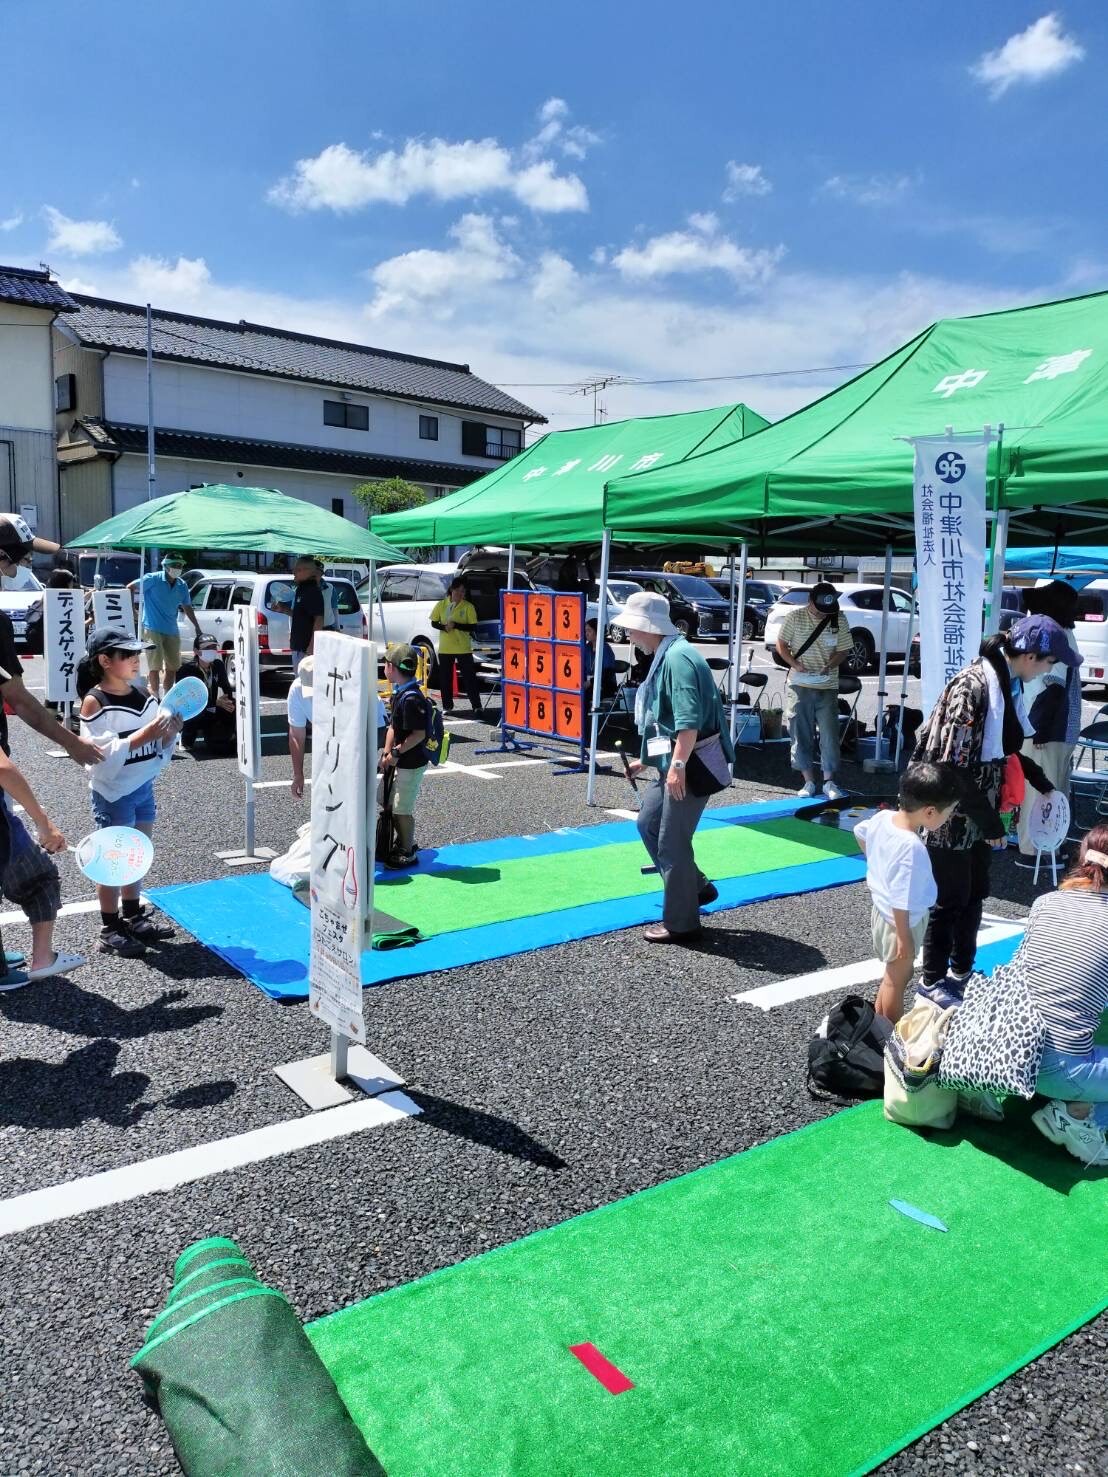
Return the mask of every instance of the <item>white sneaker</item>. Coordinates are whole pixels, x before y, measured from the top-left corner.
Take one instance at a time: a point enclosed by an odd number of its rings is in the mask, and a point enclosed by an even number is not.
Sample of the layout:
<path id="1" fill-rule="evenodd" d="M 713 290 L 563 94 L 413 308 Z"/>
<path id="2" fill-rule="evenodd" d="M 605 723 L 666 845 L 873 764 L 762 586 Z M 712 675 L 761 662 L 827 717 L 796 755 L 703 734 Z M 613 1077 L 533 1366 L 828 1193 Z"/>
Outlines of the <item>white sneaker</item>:
<path id="1" fill-rule="evenodd" d="M 1056 1145 L 1066 1148 L 1071 1155 L 1090 1166 L 1099 1162 L 1108 1163 L 1108 1136 L 1093 1120 L 1091 1115 L 1083 1120 L 1071 1116 L 1065 1103 L 1053 1099 L 1043 1108 L 1032 1114 L 1032 1121 L 1043 1135 Z"/>
<path id="2" fill-rule="evenodd" d="M 825 781 L 823 787 L 823 793 L 827 799 L 835 801 L 847 799 L 849 794 L 833 781 Z"/>
<path id="3" fill-rule="evenodd" d="M 808 781 L 796 793 L 799 798 L 815 798 L 822 793 L 814 782 Z"/>

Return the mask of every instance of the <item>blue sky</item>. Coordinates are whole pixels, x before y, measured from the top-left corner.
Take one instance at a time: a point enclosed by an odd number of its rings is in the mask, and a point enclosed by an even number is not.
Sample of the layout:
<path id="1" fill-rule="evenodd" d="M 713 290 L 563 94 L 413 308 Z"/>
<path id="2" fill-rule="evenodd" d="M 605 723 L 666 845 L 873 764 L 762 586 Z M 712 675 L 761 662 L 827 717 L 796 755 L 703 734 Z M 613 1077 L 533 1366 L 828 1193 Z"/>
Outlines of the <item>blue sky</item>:
<path id="1" fill-rule="evenodd" d="M 566 427 L 591 417 L 591 402 L 554 387 L 605 372 L 640 381 L 758 374 L 754 380 L 612 387 L 604 397 L 611 418 L 744 400 L 774 419 L 838 383 L 845 371 L 796 376 L 781 371 L 869 362 L 936 318 L 1108 287 L 1104 103 L 1108 13 L 1094 0 L 1052 11 L 1016 0 L 795 3 L 506 3 L 247 0 L 105 0 L 98 6 L 6 0 L 3 19 L 6 91 L 0 98 L 0 262 L 49 263 L 65 283 L 99 294 L 466 361 Z"/>

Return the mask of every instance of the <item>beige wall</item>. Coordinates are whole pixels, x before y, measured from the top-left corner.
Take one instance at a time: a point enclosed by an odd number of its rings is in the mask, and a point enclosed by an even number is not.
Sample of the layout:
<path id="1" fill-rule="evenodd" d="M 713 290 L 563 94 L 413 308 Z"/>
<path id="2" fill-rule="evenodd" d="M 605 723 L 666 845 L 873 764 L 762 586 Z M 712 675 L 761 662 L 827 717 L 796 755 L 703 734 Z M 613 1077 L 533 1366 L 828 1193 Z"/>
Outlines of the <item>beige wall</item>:
<path id="1" fill-rule="evenodd" d="M 53 332 L 53 373 L 55 377 L 71 373 L 76 376 L 76 409 L 56 416 L 56 428 L 59 434 L 69 429 L 76 418 L 103 417 L 103 378 L 102 367 L 104 356 L 101 351 L 82 348 L 72 343 L 56 326 Z"/>
<path id="2" fill-rule="evenodd" d="M 111 495 L 111 463 L 107 458 L 99 457 L 86 461 L 63 465 L 60 472 L 61 541 L 66 542 L 79 537 L 87 530 L 112 516 Z"/>
<path id="3" fill-rule="evenodd" d="M 54 430 L 53 368 L 50 333 L 53 311 L 0 302 L 0 424 L 22 430 L 37 431 Z"/>

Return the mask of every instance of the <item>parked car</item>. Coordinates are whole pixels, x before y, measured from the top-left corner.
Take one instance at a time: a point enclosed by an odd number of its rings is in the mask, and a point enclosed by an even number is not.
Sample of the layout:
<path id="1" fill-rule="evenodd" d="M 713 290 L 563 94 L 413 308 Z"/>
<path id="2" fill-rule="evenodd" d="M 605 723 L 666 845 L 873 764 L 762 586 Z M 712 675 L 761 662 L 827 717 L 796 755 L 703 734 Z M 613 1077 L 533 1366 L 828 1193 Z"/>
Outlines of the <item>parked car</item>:
<path id="1" fill-rule="evenodd" d="M 1108 683 L 1108 579 L 1096 579 L 1080 591 L 1074 635 L 1083 660 L 1080 672 L 1082 684 L 1101 685 Z"/>
<path id="2" fill-rule="evenodd" d="M 86 589 L 95 588 L 98 574 L 101 588 L 122 588 L 137 579 L 143 573 L 144 555 L 141 551 L 129 551 L 85 549 L 77 551 L 77 571 L 79 584 Z"/>
<path id="3" fill-rule="evenodd" d="M 748 600 L 745 606 L 744 616 L 742 624 L 742 640 L 757 639 L 763 633 L 767 609 Z M 707 580 L 730 608 L 731 588 L 729 578 L 712 577 Z"/>
<path id="4" fill-rule="evenodd" d="M 367 579 L 369 571 L 367 564 L 354 562 L 330 563 L 324 566 L 323 575 L 326 580 L 339 579 L 344 579 L 357 586 Z"/>
<path id="5" fill-rule="evenodd" d="M 456 561 L 422 564 L 399 564 L 382 567 L 376 573 L 371 625 L 375 640 L 404 643 L 427 650 L 433 663 L 438 637 L 431 624 L 431 613 L 436 603 L 447 594 L 451 580 L 460 572 Z M 499 659 L 500 621 L 500 592 L 507 587 L 507 571 L 503 567 L 482 568 L 471 564 L 463 572 L 478 618 L 478 627 L 474 635 L 474 652 L 484 660 Z M 357 587 L 357 595 L 368 615 L 371 596 L 368 578 Z M 526 574 L 517 569 L 513 588 L 531 591 L 534 587 Z"/>
<path id="6" fill-rule="evenodd" d="M 217 572 L 213 577 L 202 579 L 191 592 L 193 608 L 203 634 L 215 637 L 227 661 L 229 673 L 233 674 L 234 612 L 239 605 L 248 605 L 253 609 L 258 632 L 259 658 L 262 670 L 291 669 L 290 618 L 288 613 L 275 609 L 275 603 L 292 601 L 293 583 L 290 575 L 238 570 Z M 355 588 L 348 580 L 327 581 L 331 588 L 336 615 L 336 628 L 346 634 L 364 638 L 368 633 L 366 619 Z M 191 622 L 182 614 L 178 623 L 183 649 L 190 650 L 195 636 Z"/>
<path id="7" fill-rule="evenodd" d="M 1002 588 L 1002 607 L 999 625 L 1000 632 L 1006 631 L 1024 612 L 1022 600 L 1022 590 L 1018 587 L 1007 587 Z M 921 671 L 920 642 L 919 630 L 913 633 L 911 648 L 908 660 L 909 673 L 918 677 Z"/>
<path id="8" fill-rule="evenodd" d="M 883 585 L 842 584 L 837 586 L 840 604 L 840 619 L 846 619 L 852 640 L 852 651 L 841 667 L 846 674 L 859 675 L 868 670 L 874 662 L 879 648 L 883 607 Z M 887 629 L 888 655 L 894 658 L 904 658 L 908 644 L 908 627 L 914 604 L 912 597 L 894 587 L 890 592 L 891 603 Z M 807 604 L 811 586 L 798 586 L 789 590 L 769 611 L 764 630 L 764 645 L 778 665 L 785 665 L 776 652 L 776 643 L 786 616 L 797 606 Z"/>
<path id="9" fill-rule="evenodd" d="M 6 577 L 0 580 L 0 609 L 6 613 L 11 621 L 17 649 L 25 649 L 26 645 L 28 618 L 35 606 L 39 604 L 44 587 L 42 583 L 27 566 L 17 566 L 17 574 L 11 579 Z"/>
<path id="10" fill-rule="evenodd" d="M 782 582 L 759 579 L 753 579 L 748 576 L 746 594 L 748 603 L 761 607 L 763 614 L 768 613 L 769 608 L 785 595 L 789 586 Z"/>
<path id="11" fill-rule="evenodd" d="M 711 641 L 727 641 L 729 633 L 730 610 L 728 601 L 720 596 L 710 583 L 702 577 L 648 570 L 622 570 L 617 573 L 619 578 L 632 581 L 643 589 L 663 594 L 668 599 L 671 620 L 687 638 Z"/>

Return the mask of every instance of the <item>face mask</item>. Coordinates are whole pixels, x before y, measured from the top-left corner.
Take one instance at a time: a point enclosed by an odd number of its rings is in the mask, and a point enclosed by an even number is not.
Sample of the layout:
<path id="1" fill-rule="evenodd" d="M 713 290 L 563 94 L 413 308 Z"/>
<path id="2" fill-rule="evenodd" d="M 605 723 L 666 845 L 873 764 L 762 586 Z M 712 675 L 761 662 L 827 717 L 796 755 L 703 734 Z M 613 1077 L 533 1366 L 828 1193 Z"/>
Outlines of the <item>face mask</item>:
<path id="1" fill-rule="evenodd" d="M 217 658 L 217 652 L 213 650 L 203 650 L 198 653 L 199 661 L 204 664 L 212 664 Z"/>

